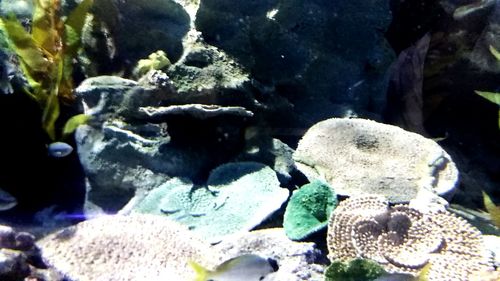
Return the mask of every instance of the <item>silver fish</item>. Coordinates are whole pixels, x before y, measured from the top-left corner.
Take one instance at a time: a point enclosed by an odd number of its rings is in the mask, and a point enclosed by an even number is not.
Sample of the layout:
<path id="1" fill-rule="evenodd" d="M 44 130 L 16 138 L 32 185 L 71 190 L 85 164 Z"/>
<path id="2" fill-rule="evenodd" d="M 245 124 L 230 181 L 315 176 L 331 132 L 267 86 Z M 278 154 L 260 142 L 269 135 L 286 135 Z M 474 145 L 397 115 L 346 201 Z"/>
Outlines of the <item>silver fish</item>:
<path id="1" fill-rule="evenodd" d="M 279 268 L 274 260 L 264 258 L 257 255 L 250 254 L 246 254 L 228 260 L 224 262 L 213 271 L 207 270 L 200 265 L 192 261 L 190 263 L 197 275 L 195 281 L 256 281 L 261 280 L 267 275 L 276 271 Z"/>
<path id="2" fill-rule="evenodd" d="M 64 157 L 68 155 L 73 151 L 73 147 L 66 143 L 62 142 L 55 142 L 48 145 L 48 152 L 49 156 L 55 157 L 58 158 Z"/>
<path id="3" fill-rule="evenodd" d="M 11 195 L 11 194 L 7 192 L 2 189 L 0 189 L 0 211 L 5 211 L 11 209 L 16 206 L 18 202 L 17 202 L 16 198 Z"/>

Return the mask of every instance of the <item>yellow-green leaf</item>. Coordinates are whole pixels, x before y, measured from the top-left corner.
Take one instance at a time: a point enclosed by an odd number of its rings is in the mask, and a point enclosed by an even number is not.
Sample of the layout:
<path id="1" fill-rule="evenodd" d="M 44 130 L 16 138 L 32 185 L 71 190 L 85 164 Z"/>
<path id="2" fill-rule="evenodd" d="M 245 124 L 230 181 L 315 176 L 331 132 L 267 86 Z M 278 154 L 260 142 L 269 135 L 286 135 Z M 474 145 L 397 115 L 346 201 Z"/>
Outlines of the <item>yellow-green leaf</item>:
<path id="1" fill-rule="evenodd" d="M 500 93 L 491 92 L 481 91 L 475 91 L 477 94 L 490 101 L 498 105 L 500 105 Z"/>
<path id="2" fill-rule="evenodd" d="M 491 45 L 490 44 L 489 49 L 490 51 L 495 58 L 500 61 L 500 52 Z"/>
<path id="3" fill-rule="evenodd" d="M 71 11 L 67 18 L 65 22 L 65 27 L 66 35 L 65 43 L 67 48 L 66 53 L 69 57 L 70 56 L 74 57 L 80 45 L 80 40 L 82 32 L 83 27 L 88 13 L 93 4 L 93 0 L 83 0 L 76 8 Z"/>
<path id="4" fill-rule="evenodd" d="M 483 191 L 483 199 L 485 207 L 489 214 L 491 219 L 496 226 L 499 227 L 500 227 L 500 206 L 496 206 L 488 195 Z"/>
<path id="5" fill-rule="evenodd" d="M 46 51 L 46 55 L 50 54 L 52 56 L 59 52 L 62 46 L 62 39 L 61 37 L 63 25 L 59 15 L 60 5 L 59 0 L 34 0 L 34 8 L 32 26 L 32 37 L 39 47 Z"/>
<path id="6" fill-rule="evenodd" d="M 13 49 L 19 57 L 21 61 L 26 67 L 27 75 L 32 77 L 36 76 L 35 73 L 42 73 L 47 72 L 50 66 L 50 62 L 44 57 L 43 52 L 37 45 L 31 36 L 17 20 L 14 16 L 0 19 L 2 23 L 3 28 L 6 32 L 9 40 Z"/>
<path id="7" fill-rule="evenodd" d="M 73 116 L 66 122 L 64 127 L 63 130 L 63 138 L 66 137 L 75 131 L 78 126 L 85 124 L 89 121 L 90 117 L 91 116 L 83 114 L 80 114 Z"/>
<path id="8" fill-rule="evenodd" d="M 53 142 L 56 140 L 55 125 L 60 113 L 58 97 L 57 96 L 57 89 L 54 89 L 49 96 L 45 105 L 43 108 L 42 122 L 42 126 L 49 136 Z"/>

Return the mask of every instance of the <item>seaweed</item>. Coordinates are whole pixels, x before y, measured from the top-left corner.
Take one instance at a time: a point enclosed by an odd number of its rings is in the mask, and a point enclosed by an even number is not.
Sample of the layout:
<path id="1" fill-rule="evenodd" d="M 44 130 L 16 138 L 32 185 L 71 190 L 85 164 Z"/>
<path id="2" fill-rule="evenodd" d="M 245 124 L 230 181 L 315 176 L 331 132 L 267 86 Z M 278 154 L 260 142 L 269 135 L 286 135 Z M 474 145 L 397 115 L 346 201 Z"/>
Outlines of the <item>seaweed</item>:
<path id="1" fill-rule="evenodd" d="M 500 206 L 495 205 L 491 198 L 484 191 L 482 192 L 483 196 L 483 202 L 486 209 L 490 216 L 491 221 L 493 222 L 496 227 L 500 228 Z"/>
<path id="2" fill-rule="evenodd" d="M 475 91 L 475 93 L 488 100 L 494 103 L 500 107 L 500 93 L 495 92 L 481 91 Z M 500 52 L 490 45 L 489 49 L 491 54 L 499 61 L 500 61 Z M 498 116 L 498 120 L 497 122 L 499 130 L 500 128 L 500 110 L 499 108 Z"/>
<path id="3" fill-rule="evenodd" d="M 60 101 L 68 103 L 74 100 L 73 91 L 73 61 L 76 57 L 80 48 L 82 31 L 86 16 L 94 0 L 84 0 L 63 20 L 61 13 L 61 5 L 60 0 L 34 0 L 34 9 L 32 19 L 31 32 L 25 29 L 13 14 L 0 19 L 0 26 L 6 35 L 11 49 L 18 55 L 21 68 L 30 86 L 23 90 L 40 105 L 42 112 L 42 127 L 53 141 L 57 139 L 55 125 L 60 113 Z"/>

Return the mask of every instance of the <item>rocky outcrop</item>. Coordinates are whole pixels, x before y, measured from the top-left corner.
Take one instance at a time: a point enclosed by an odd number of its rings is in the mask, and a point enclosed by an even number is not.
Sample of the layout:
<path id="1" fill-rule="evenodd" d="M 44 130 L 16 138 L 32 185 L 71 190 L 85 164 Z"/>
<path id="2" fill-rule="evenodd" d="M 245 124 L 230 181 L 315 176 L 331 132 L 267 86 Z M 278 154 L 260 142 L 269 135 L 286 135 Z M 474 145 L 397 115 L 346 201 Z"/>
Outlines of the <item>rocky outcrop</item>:
<path id="1" fill-rule="evenodd" d="M 201 32 L 206 42 L 220 48 L 238 60 L 251 74 L 254 79 L 254 85 L 265 92 L 274 92 L 285 97 L 294 105 L 293 112 L 308 126 L 322 119 L 335 116 L 358 115 L 365 115 L 369 112 L 379 114 L 384 105 L 386 84 L 384 74 L 394 55 L 385 41 L 383 34 L 391 19 L 388 1 L 381 0 L 365 1 L 362 5 L 346 0 L 329 2 L 320 0 L 307 2 L 291 0 L 283 1 L 257 1 L 242 3 L 226 0 L 206 0 L 201 2 L 196 17 L 196 29 Z"/>

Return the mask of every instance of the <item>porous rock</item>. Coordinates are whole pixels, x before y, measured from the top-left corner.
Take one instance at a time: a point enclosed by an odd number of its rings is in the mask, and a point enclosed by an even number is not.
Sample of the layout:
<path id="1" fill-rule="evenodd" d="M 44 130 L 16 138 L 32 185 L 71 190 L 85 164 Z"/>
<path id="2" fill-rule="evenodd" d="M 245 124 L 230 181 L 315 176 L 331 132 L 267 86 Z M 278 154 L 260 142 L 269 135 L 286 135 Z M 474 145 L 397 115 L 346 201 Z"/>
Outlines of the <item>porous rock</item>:
<path id="1" fill-rule="evenodd" d="M 331 118 L 318 123 L 309 129 L 300 141 L 294 156 L 297 166 L 310 180 L 322 178 L 335 187 L 335 191 L 340 195 L 377 194 L 386 196 L 391 203 L 407 202 L 416 197 L 420 189 L 426 189 L 438 195 L 445 196 L 450 194 L 456 186 L 458 181 L 458 171 L 450 156 L 434 141 L 394 126 L 379 123 L 370 120 Z"/>
<path id="2" fill-rule="evenodd" d="M 221 260 L 221 255 L 183 226 L 177 223 L 162 217 L 151 215 L 135 215 L 127 216 L 105 216 L 86 221 L 59 231 L 45 237 L 38 242 L 44 260 L 71 280 L 87 281 L 106 280 L 124 281 L 129 280 L 193 280 L 196 274 L 188 264 L 190 259 L 212 270 Z"/>

